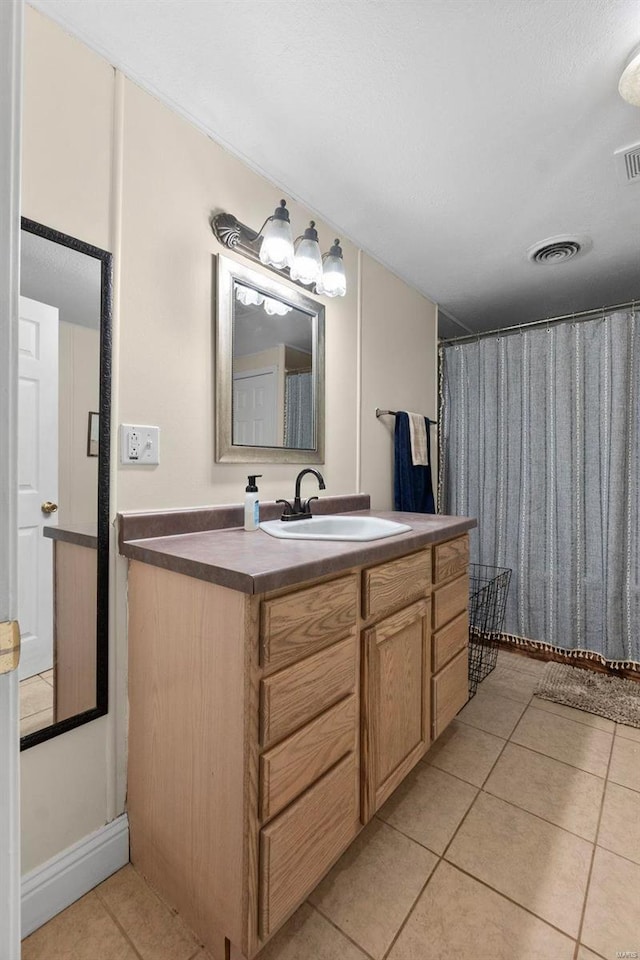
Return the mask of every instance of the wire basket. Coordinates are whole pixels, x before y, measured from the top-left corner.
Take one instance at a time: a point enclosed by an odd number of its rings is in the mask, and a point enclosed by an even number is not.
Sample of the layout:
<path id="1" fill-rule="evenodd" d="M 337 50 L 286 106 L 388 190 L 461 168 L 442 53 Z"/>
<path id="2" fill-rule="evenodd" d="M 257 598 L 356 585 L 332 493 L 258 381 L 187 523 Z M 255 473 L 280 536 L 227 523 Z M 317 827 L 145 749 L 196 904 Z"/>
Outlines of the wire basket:
<path id="1" fill-rule="evenodd" d="M 469 570 L 470 582 L 469 623 L 469 698 L 473 697 L 477 690 L 477 686 L 496 666 L 499 639 L 501 635 L 505 616 L 507 597 L 512 573 L 511 569 L 479 564 L 470 564 Z"/>

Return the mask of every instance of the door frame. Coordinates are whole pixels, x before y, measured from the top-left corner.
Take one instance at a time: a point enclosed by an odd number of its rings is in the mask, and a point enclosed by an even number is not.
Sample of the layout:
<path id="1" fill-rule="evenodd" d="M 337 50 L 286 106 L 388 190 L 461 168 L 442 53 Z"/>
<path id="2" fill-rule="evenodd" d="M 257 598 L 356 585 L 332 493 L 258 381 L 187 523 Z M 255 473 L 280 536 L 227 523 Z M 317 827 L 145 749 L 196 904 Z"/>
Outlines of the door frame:
<path id="1" fill-rule="evenodd" d="M 0 449 L 3 453 L 0 457 L 0 621 L 16 619 L 17 614 L 17 410 L 18 308 L 20 245 L 20 186 L 23 24 L 24 11 L 23 0 L 5 0 L 0 5 L 0 125 L 6 135 L 0 138 Z M 20 852 L 18 675 L 15 670 L 0 677 L 0 960 L 20 960 Z"/>

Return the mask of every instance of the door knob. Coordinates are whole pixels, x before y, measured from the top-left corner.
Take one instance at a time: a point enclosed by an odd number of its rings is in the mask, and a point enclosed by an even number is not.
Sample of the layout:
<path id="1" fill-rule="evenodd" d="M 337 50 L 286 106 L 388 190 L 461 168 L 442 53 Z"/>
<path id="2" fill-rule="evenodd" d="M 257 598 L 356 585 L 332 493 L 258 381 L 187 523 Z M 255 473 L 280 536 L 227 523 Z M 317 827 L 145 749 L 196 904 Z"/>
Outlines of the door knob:
<path id="1" fill-rule="evenodd" d="M 55 503 L 50 501 L 46 501 L 41 504 L 41 509 L 44 514 L 50 514 L 55 513 L 58 509 L 58 505 Z"/>

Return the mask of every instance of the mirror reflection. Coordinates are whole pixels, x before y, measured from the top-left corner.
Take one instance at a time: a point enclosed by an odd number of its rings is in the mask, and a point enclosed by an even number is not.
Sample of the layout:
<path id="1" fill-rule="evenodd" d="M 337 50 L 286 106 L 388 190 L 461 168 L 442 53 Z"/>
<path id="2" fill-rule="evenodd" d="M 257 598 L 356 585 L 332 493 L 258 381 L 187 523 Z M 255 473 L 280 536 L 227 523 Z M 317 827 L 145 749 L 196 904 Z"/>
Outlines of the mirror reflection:
<path id="1" fill-rule="evenodd" d="M 218 462 L 322 463 L 324 459 L 324 306 L 301 290 L 219 255 L 217 259 L 216 335 L 216 458 Z"/>
<path id="2" fill-rule="evenodd" d="M 283 447 L 309 450 L 314 448 L 313 385 L 313 317 L 276 297 L 271 297 L 245 284 L 234 281 L 233 316 L 233 435 L 233 445 Z"/>
<path id="3" fill-rule="evenodd" d="M 101 260 L 23 228 L 21 235 L 21 289 L 19 317 L 18 480 L 18 609 L 22 643 L 20 666 L 21 737 L 33 733 L 97 707 L 96 660 L 97 549 L 101 314 Z"/>

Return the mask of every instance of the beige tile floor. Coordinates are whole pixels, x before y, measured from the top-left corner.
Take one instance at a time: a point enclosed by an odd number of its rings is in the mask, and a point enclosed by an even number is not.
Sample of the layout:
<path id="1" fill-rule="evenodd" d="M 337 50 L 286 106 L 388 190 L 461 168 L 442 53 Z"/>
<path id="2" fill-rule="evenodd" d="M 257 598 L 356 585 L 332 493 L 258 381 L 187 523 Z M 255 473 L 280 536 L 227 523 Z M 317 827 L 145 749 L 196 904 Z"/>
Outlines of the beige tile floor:
<path id="1" fill-rule="evenodd" d="M 19 686 L 20 696 L 20 731 L 21 737 L 47 726 L 53 723 L 53 670 L 51 669 L 41 674 L 35 675 L 20 682 Z"/>
<path id="2" fill-rule="evenodd" d="M 501 653 L 496 670 L 481 686 L 477 694 L 305 903 L 260 955 L 260 960 L 604 960 L 613 960 L 640 950 L 640 731 L 533 697 L 540 664 L 513 654 Z M 24 940 L 22 960 L 208 960 L 202 946 L 129 865 Z"/>

